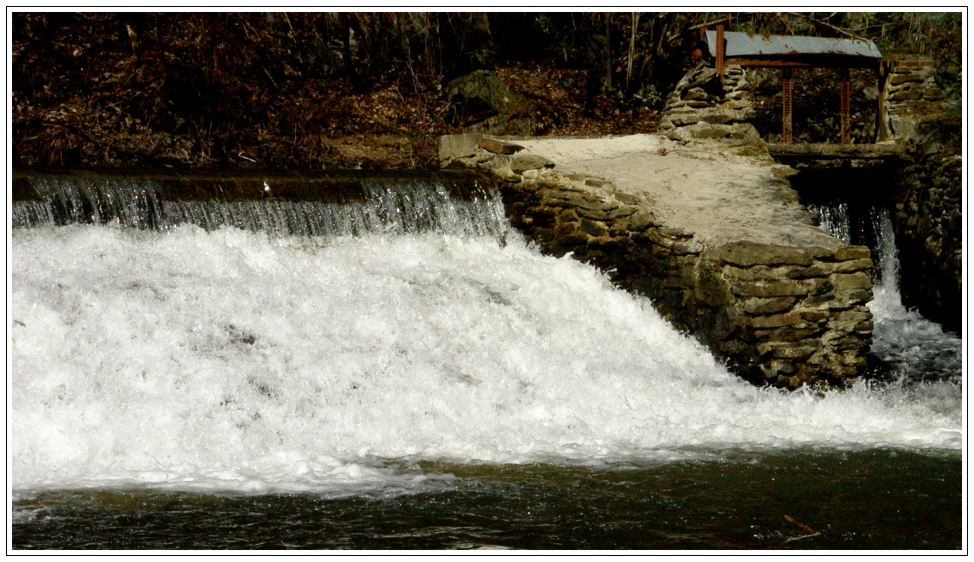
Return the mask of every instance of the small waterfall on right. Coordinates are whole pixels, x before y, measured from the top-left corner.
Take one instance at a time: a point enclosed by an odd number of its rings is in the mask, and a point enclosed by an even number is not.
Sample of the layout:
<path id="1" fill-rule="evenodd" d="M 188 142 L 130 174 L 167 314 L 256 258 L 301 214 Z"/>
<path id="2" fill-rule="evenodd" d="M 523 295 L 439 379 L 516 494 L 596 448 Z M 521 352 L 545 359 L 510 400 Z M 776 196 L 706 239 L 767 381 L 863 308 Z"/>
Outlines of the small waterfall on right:
<path id="1" fill-rule="evenodd" d="M 869 208 L 869 221 L 858 221 L 859 229 L 871 232 L 858 232 L 851 224 L 847 202 L 809 204 L 808 208 L 817 219 L 821 228 L 846 243 L 867 244 L 871 246 L 876 267 L 874 271 L 874 297 L 868 306 L 873 315 L 874 324 L 872 352 L 891 367 L 895 377 L 905 381 L 917 381 L 936 380 L 960 382 L 962 377 L 962 341 L 957 335 L 944 331 L 940 325 L 925 318 L 914 310 L 909 310 L 903 305 L 899 285 L 899 265 L 893 225 L 888 208 L 874 206 Z"/>

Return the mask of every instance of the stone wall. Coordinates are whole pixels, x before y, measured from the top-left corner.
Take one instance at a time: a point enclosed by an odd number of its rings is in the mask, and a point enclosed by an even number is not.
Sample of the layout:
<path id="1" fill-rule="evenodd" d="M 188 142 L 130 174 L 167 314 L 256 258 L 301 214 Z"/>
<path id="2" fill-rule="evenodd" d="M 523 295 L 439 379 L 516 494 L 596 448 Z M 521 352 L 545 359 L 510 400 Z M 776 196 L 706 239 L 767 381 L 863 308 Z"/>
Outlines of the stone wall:
<path id="1" fill-rule="evenodd" d="M 935 79 L 935 67 L 932 60 L 920 57 L 911 58 L 894 58 L 887 61 L 889 72 L 886 78 L 886 104 L 890 130 L 897 140 L 918 142 L 924 134 L 924 124 L 925 118 L 939 112 L 939 107 L 945 99 L 943 93 L 937 85 Z"/>
<path id="2" fill-rule="evenodd" d="M 567 255 L 600 268 L 618 286 L 650 298 L 658 310 L 679 328 L 691 332 L 735 372 L 754 383 L 794 389 L 806 383 L 839 383 L 862 372 L 871 341 L 872 317 L 865 303 L 872 299 L 869 249 L 860 246 L 798 247 L 737 241 L 709 248 L 692 233 L 662 223 L 653 209 L 653 200 L 621 191 L 605 179 L 558 171 L 549 162 L 518 153 L 516 145 L 464 135 L 441 140 L 441 157 L 445 166 L 475 166 L 500 176 L 507 215 L 513 226 L 551 255 Z M 527 168 L 514 164 L 533 161 L 534 167 Z"/>
<path id="3" fill-rule="evenodd" d="M 749 122 L 756 116 L 749 97 L 746 71 L 742 67 L 735 65 L 726 66 L 724 80 L 719 78 L 716 70 L 703 62 L 692 69 L 679 81 L 666 101 L 658 130 L 674 140 L 681 141 L 700 139 L 742 140 L 751 143 L 760 140 L 760 135 Z"/>
<path id="4" fill-rule="evenodd" d="M 936 67 L 933 60 L 921 57 L 900 58 L 890 60 L 890 71 L 887 81 L 887 102 L 891 128 L 898 142 L 906 148 L 907 160 L 899 175 L 894 218 L 901 268 L 901 291 L 905 305 L 956 331 L 960 331 L 962 318 L 962 199 L 963 179 L 962 174 L 960 113 L 936 82 Z"/>
<path id="5" fill-rule="evenodd" d="M 897 197 L 894 218 L 901 269 L 901 291 L 905 306 L 917 309 L 925 316 L 941 323 L 949 329 L 960 332 L 962 321 L 963 262 L 962 223 L 962 160 L 960 156 L 935 154 L 927 156 L 903 170 L 900 176 L 901 191 Z"/>

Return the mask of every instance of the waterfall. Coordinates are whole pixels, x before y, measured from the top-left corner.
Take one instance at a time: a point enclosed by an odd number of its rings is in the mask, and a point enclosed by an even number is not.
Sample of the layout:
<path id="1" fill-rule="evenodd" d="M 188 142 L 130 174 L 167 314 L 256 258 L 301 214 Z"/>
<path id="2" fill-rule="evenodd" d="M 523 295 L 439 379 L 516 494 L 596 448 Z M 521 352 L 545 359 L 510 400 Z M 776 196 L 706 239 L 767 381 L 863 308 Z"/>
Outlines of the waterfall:
<path id="1" fill-rule="evenodd" d="M 915 380 L 935 379 L 960 381 L 962 372 L 962 343 L 960 338 L 944 331 L 942 327 L 903 305 L 898 279 L 899 263 L 893 224 L 888 209 L 876 206 L 869 208 L 868 233 L 852 231 L 848 204 L 843 201 L 829 204 L 816 204 L 807 206 L 819 223 L 821 229 L 846 243 L 862 243 L 869 240 L 876 265 L 874 272 L 873 300 L 867 304 L 874 318 L 872 352 L 892 366 L 899 376 Z"/>
<path id="2" fill-rule="evenodd" d="M 447 183 L 437 178 L 356 178 L 350 197 L 347 188 L 332 195 L 326 183 L 308 198 L 308 189 L 298 197 L 278 198 L 278 184 L 273 180 L 263 181 L 263 190 L 251 190 L 243 197 L 237 196 L 223 184 L 209 185 L 206 193 L 189 198 L 183 193 L 174 194 L 162 181 L 149 178 L 53 176 L 36 178 L 32 186 L 40 199 L 14 201 L 13 226 L 19 228 L 53 224 L 87 223 L 116 225 L 144 229 L 167 230 L 181 224 L 193 224 L 209 230 L 227 226 L 282 235 L 319 236 L 342 236 L 372 233 L 404 234 L 433 231 L 456 235 L 500 237 L 507 227 L 500 195 L 479 185 L 472 185 L 465 198 L 455 197 Z M 191 193 L 198 185 L 186 190 Z"/>
<path id="3" fill-rule="evenodd" d="M 821 229 L 846 244 L 851 244 L 852 236 L 849 218 L 849 208 L 847 202 L 837 202 L 833 204 L 814 203 L 808 205 L 808 209 L 817 219 Z"/>
<path id="4" fill-rule="evenodd" d="M 343 194 L 344 202 L 314 200 L 192 200 L 174 198 L 164 183 L 113 184 L 102 180 L 47 181 L 33 186 L 37 196 L 19 215 L 66 226 L 13 229 L 11 245 L 10 463 L 14 489 L 19 492 L 96 487 L 157 487 L 169 489 L 253 491 L 378 489 L 416 484 L 396 468 L 418 462 L 608 464 L 712 458 L 727 450 L 922 448 L 956 450 L 962 446 L 960 392 L 942 381 L 924 394 L 902 385 L 875 385 L 861 381 L 844 390 L 786 392 L 753 386 L 730 373 L 698 342 L 666 322 L 647 300 L 616 289 L 600 271 L 568 257 L 544 256 L 513 232 L 499 245 L 496 236 L 506 225 L 499 196 L 489 192 L 460 198 L 445 181 L 367 181 Z M 268 181 L 272 194 L 286 189 Z M 320 233 L 339 235 L 318 243 Z"/>
<path id="5" fill-rule="evenodd" d="M 188 224 L 165 231 L 125 229 L 101 225 L 69 225 L 64 227 L 15 229 L 12 242 L 10 449 L 13 485 L 18 490 L 148 486 L 170 489 L 258 491 L 340 490 L 405 485 L 396 467 L 414 462 L 606 464 L 711 458 L 726 450 L 927 448 L 955 450 L 961 446 L 959 396 L 914 397 L 901 388 L 877 388 L 862 382 L 842 391 L 791 393 L 755 387 L 726 371 L 699 342 L 675 329 L 646 300 L 617 289 L 598 270 L 569 258 L 545 257 L 514 234 L 503 247 L 489 236 L 461 237 L 432 232 L 391 236 L 384 233 L 328 239 L 328 244 L 223 226 L 210 232 Z"/>

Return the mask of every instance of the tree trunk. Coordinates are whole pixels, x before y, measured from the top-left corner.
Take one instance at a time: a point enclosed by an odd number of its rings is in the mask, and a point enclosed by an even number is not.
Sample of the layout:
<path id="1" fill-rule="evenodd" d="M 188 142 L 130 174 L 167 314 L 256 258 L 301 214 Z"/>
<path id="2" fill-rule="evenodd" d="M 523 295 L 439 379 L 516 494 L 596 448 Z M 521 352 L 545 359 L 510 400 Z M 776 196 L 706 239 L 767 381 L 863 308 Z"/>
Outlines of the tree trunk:
<path id="1" fill-rule="evenodd" d="M 605 48 L 605 55 L 606 75 L 604 83 L 604 88 L 607 90 L 612 90 L 612 65 L 611 30 L 611 13 L 605 13 L 605 37 L 606 41 Z"/>
<path id="2" fill-rule="evenodd" d="M 639 12 L 632 12 L 632 27 L 628 55 L 626 81 L 626 95 L 629 96 L 631 92 L 631 83 L 633 64 L 635 52 L 635 46 L 639 17 Z"/>

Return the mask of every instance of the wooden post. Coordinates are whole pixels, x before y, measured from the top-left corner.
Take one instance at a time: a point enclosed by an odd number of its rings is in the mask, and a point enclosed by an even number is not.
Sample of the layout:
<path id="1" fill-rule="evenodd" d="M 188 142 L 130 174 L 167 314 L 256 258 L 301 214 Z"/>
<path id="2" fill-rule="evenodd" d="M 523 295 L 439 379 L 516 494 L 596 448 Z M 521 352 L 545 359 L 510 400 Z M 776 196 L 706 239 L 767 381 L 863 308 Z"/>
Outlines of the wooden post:
<path id="1" fill-rule="evenodd" d="M 850 123 L 850 117 L 851 109 L 850 105 L 851 99 L 851 86 L 850 73 L 848 68 L 843 68 L 840 72 L 841 76 L 840 91 L 840 144 L 851 144 Z"/>
<path id="2" fill-rule="evenodd" d="M 792 143 L 792 118 L 794 81 L 791 68 L 782 68 L 782 100 L 783 104 L 782 125 L 782 143 Z"/>
<path id="3" fill-rule="evenodd" d="M 724 23 L 719 23 L 716 28 L 716 68 L 719 78 L 723 78 L 724 73 L 725 61 L 724 29 Z"/>

